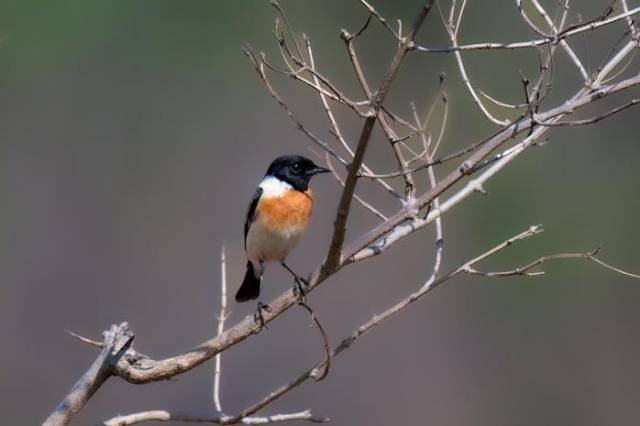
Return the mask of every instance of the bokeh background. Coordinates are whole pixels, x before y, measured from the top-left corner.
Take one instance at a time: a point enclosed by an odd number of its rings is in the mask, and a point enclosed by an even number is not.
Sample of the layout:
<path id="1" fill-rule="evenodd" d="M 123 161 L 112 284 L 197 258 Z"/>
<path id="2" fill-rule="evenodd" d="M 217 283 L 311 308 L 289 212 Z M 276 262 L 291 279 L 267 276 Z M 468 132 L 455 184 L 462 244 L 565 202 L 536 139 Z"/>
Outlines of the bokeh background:
<path id="1" fill-rule="evenodd" d="M 272 28 L 275 12 L 266 1 L 1 1 L 0 9 L 0 193 L 0 408 L 4 424 L 31 425 L 41 422 L 95 358 L 97 351 L 69 338 L 64 329 L 95 337 L 112 323 L 127 319 L 136 333 L 136 349 L 160 359 L 196 345 L 214 334 L 219 301 L 220 247 L 226 244 L 230 292 L 234 292 L 244 271 L 242 228 L 248 200 L 272 157 L 289 151 L 313 156 L 308 143 L 264 90 L 239 46 L 246 42 L 278 59 Z M 307 383 L 264 411 L 270 414 L 311 408 L 315 414 L 330 416 L 335 424 L 541 425 L 632 425 L 640 418 L 640 283 L 579 260 L 544 265 L 545 276 L 516 279 L 462 277 L 450 282 L 379 327 L 338 358 L 324 383 Z M 474 195 L 445 216 L 445 270 L 536 223 L 543 223 L 546 233 L 514 247 L 481 266 L 486 270 L 508 269 L 547 253 L 590 250 L 602 243 L 603 259 L 638 273 L 640 231 L 639 110 L 631 109 L 590 127 L 553 129 L 547 146 L 532 149 L 488 183 L 489 196 Z M 366 320 L 423 283 L 433 260 L 433 229 L 427 229 L 403 241 L 385 255 L 342 271 L 309 297 L 335 344 Z M 232 348 L 223 356 L 222 399 L 226 412 L 234 413 L 322 358 L 321 342 L 305 313 L 294 307 L 264 332 Z M 446 153 L 489 135 L 494 128 L 485 122 L 462 87 L 451 55 L 410 56 L 392 89 L 390 104 L 408 117 L 410 99 L 424 112 L 437 90 L 438 73 L 446 71 L 451 114 L 441 152 Z M 138 387 L 116 378 L 109 381 L 82 411 L 75 424 L 91 424 L 120 413 L 162 408 L 199 413 L 212 410 L 212 362 L 172 380 Z M 367 16 L 357 1 L 304 1 L 283 1 L 295 29 L 310 36 L 319 68 L 354 98 L 360 95 L 338 32 L 342 27 L 354 32 Z M 503 100 L 519 103 L 523 95 L 518 69 L 534 79 L 538 61 L 532 51 L 465 53 L 470 74 L 479 86 Z M 526 40 L 533 37 L 521 21 L 512 2 L 469 2 L 460 35 L 462 42 Z M 314 179 L 317 207 L 312 228 L 289 262 L 300 272 L 310 271 L 325 254 L 340 187 L 330 176 Z M 291 80 L 276 77 L 273 81 L 311 130 L 331 141 L 318 98 Z M 393 54 L 394 42 L 375 24 L 357 44 L 372 85 L 378 82 Z M 625 27 L 620 23 L 595 36 L 573 38 L 574 47 L 593 71 Z M 544 105 L 553 105 L 578 89 L 580 78 L 562 53 L 557 54 L 554 91 Z M 415 0 L 373 2 L 389 19 L 400 17 L 408 26 L 421 4 Z M 380 172 L 393 168 L 387 143 L 377 131 L 367 161 Z M 279 267 L 271 267 L 265 278 L 265 302 L 283 291 L 292 281 Z M 437 11 L 429 17 L 419 38 L 426 45 L 447 44 Z M 575 1 L 569 18 L 598 16 L 609 1 Z M 353 210 L 348 238 L 374 225 L 377 220 L 357 206 Z M 396 202 L 365 181 L 359 189 L 389 215 Z M 360 124 L 347 111 L 338 111 L 348 137 L 354 141 Z M 253 311 L 253 304 L 231 305 L 230 325 Z M 616 103 L 608 99 L 590 112 L 602 111 Z M 453 165 L 436 170 L 440 177 Z"/>

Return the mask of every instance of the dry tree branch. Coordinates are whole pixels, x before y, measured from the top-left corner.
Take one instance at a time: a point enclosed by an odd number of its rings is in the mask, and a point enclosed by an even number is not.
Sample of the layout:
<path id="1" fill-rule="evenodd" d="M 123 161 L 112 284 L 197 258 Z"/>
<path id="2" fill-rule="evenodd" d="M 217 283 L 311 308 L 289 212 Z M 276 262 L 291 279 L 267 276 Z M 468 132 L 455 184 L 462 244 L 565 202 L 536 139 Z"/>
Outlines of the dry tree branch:
<path id="1" fill-rule="evenodd" d="M 467 74 L 466 69 L 459 50 L 454 50 L 454 55 L 463 83 L 472 97 L 473 102 L 477 105 L 487 120 L 501 127 L 507 126 L 510 122 L 509 120 L 500 120 L 494 117 L 487 109 L 477 94 Z M 449 21 L 448 23 L 444 23 L 453 47 L 458 46 L 457 35 L 458 28 L 453 25 L 453 10 L 456 3 L 452 3 L 451 11 Z M 457 23 L 459 26 L 465 8 L 461 7 L 458 18 Z M 466 4 L 466 0 L 463 2 L 463 6 Z"/>
<path id="2" fill-rule="evenodd" d="M 363 27 L 353 35 L 343 29 L 341 32 L 341 37 L 344 42 L 357 79 L 365 95 L 369 99 L 371 99 L 372 94 L 361 66 L 353 42 L 353 40 L 365 31 L 370 21 L 372 15 L 370 15 Z M 383 179 L 374 179 L 379 183 L 389 192 L 396 193 Z M 363 162 L 362 167 L 363 172 L 367 174 L 373 174 L 372 170 Z M 347 145 L 343 143 L 343 144 L 352 157 L 354 156 L 353 150 Z M 402 200 L 402 196 L 396 197 Z M 344 186 L 344 183 L 340 183 Z"/>
<path id="3" fill-rule="evenodd" d="M 387 309 L 380 314 L 375 315 L 369 320 L 354 330 L 351 335 L 343 339 L 339 345 L 332 352 L 333 358 L 353 345 L 356 340 L 382 322 L 390 318 L 400 312 L 438 286 L 446 282 L 460 274 L 471 270 L 474 265 L 496 254 L 517 242 L 524 240 L 541 233 L 543 229 L 542 225 L 535 225 L 522 232 L 498 244 L 490 249 L 452 269 L 437 278 L 432 274 L 426 282 L 416 291 Z M 603 264 L 603 266 L 619 273 L 637 278 L 640 277 L 607 265 L 597 259 L 594 252 L 581 255 L 580 257 Z M 309 378 L 306 373 L 289 383 L 293 387 L 297 386 Z M 315 370 L 323 368 L 322 363 L 315 367 Z"/>
<path id="4" fill-rule="evenodd" d="M 364 208 L 368 210 L 382 220 L 387 220 L 387 217 L 377 209 L 371 204 L 363 199 L 358 194 L 354 192 L 354 199 L 360 203 Z M 337 181 L 339 182 L 341 186 L 344 186 L 344 180 L 340 177 L 332 163 L 329 155 L 325 152 L 325 163 Z"/>
<path id="5" fill-rule="evenodd" d="M 429 204 L 439 195 L 466 176 L 473 174 L 477 165 L 494 150 L 515 136 L 530 129 L 536 123 L 529 118 L 524 118 L 501 130 L 475 150 L 471 156 L 461 164 L 459 168 L 440 180 L 437 185 L 416 199 L 416 207 L 421 208 Z M 365 233 L 347 247 L 343 252 L 344 263 L 348 264 L 368 257 L 386 246 L 386 244 L 377 244 L 372 248 L 367 249 L 372 243 L 393 230 L 404 222 L 413 218 L 411 210 L 404 207 L 386 221 Z M 604 97 L 620 92 L 631 87 L 640 85 L 640 73 L 639 75 L 614 84 L 601 86 L 597 89 L 583 89 L 575 96 L 563 104 L 538 115 L 538 121 L 544 121 L 567 114 Z M 515 153 L 506 158 L 505 164 L 513 160 L 517 154 Z M 415 231 L 423 226 L 410 226 Z"/>
<path id="6" fill-rule="evenodd" d="M 364 334 L 382 322 L 396 314 L 423 296 L 432 289 L 454 277 L 465 270 L 465 268 L 471 266 L 511 245 L 515 242 L 525 239 L 542 231 L 542 227 L 540 225 L 530 227 L 529 229 L 507 240 L 484 253 L 456 268 L 446 273 L 441 277 L 436 279 L 433 273 L 421 288 L 386 310 L 382 314 L 376 315 L 356 329 L 351 335 L 343 339 L 340 344 L 331 351 L 331 358 L 334 358 L 342 352 L 352 346 L 355 341 Z M 318 372 L 326 367 L 326 362 L 323 361 L 272 392 L 266 396 L 260 401 L 254 405 L 252 409 L 248 410 L 249 415 L 263 407 L 302 384 L 309 379 L 319 374 Z M 442 250 L 441 243 L 436 242 L 439 251 Z M 439 260 L 437 260 L 434 268 L 439 267 Z"/>
<path id="7" fill-rule="evenodd" d="M 615 114 L 640 103 L 640 98 L 635 98 L 630 101 L 622 105 L 612 109 L 604 113 L 594 117 L 586 119 L 569 121 L 561 121 L 545 123 L 546 122 L 537 122 L 535 123 L 544 126 L 571 126 L 593 124 L 605 119 Z"/>
<path id="8" fill-rule="evenodd" d="M 218 338 L 224 331 L 224 325 L 227 316 L 226 309 L 227 304 L 226 289 L 226 257 L 225 248 L 223 244 L 221 251 L 221 286 L 220 309 L 218 319 L 217 334 Z M 215 357 L 214 377 L 213 384 L 213 399 L 215 408 L 219 412 L 223 412 L 220 397 L 220 388 L 221 366 L 221 353 L 218 353 Z"/>
<path id="9" fill-rule="evenodd" d="M 123 322 L 119 325 L 113 325 L 109 330 L 104 332 L 104 338 L 100 354 L 82 377 L 78 380 L 69 393 L 60 403 L 44 422 L 42 426 L 50 426 L 67 425 L 76 414 L 82 409 L 85 404 L 108 378 L 112 375 L 114 366 L 133 343 L 134 335 L 130 331 L 127 323 Z"/>
<path id="10" fill-rule="evenodd" d="M 170 421 L 190 423 L 229 424 L 239 423 L 249 425 L 255 425 L 277 423 L 293 421 L 308 421 L 314 423 L 323 423 L 330 420 L 326 418 L 318 418 L 313 416 L 308 410 L 297 413 L 285 414 L 280 414 L 269 416 L 264 416 L 246 417 L 235 422 L 229 423 L 230 416 L 198 416 L 171 412 L 164 410 L 154 410 L 150 411 L 118 416 L 103 422 L 103 426 L 128 426 L 152 421 L 159 422 L 166 422 Z"/>
<path id="11" fill-rule="evenodd" d="M 283 36 L 278 38 L 278 41 L 284 62 L 289 68 L 291 72 L 287 73 L 274 67 L 266 62 L 262 56 L 262 59 L 269 68 L 283 74 L 288 75 L 307 84 L 312 84 L 304 79 L 298 78 L 298 74 L 306 70 L 312 74 L 314 86 L 320 97 L 331 124 L 332 132 L 352 158 L 355 154 L 342 135 L 328 102 L 327 97 L 339 103 L 348 105 L 362 117 L 367 117 L 356 108 L 358 104 L 348 100 L 328 79 L 320 75 L 316 69 L 309 39 L 303 33 L 303 37 L 307 48 L 310 64 L 304 63 L 301 52 L 299 59 L 292 55 L 286 47 L 286 43 Z M 295 35 L 283 10 L 278 6 L 276 1 L 275 5 L 280 15 L 285 22 L 291 39 L 295 40 Z M 389 193 L 402 201 L 402 198 L 393 188 L 381 179 L 375 180 Z M 366 83 L 362 75 L 361 82 L 364 82 L 365 93 L 370 100 L 371 94 L 366 87 Z M 363 161 L 362 168 L 366 173 L 373 173 L 369 167 Z M 295 72 L 289 63 L 289 59 L 293 61 L 300 69 Z M 329 87 L 329 89 L 336 95 L 333 95 L 321 87 L 321 82 Z M 364 26 L 358 31 L 358 35 L 362 33 L 368 25 L 370 18 Z M 273 88 L 267 89 L 274 94 Z M 261 79 L 266 80 L 266 73 Z M 347 166 L 347 163 L 341 161 L 343 165 Z M 282 102 L 278 101 L 280 104 L 284 106 Z"/>
<path id="12" fill-rule="evenodd" d="M 382 321 L 396 314 L 437 286 L 463 272 L 472 273 L 474 265 L 514 243 L 540 232 L 541 227 L 533 227 L 438 277 L 443 249 L 442 215 L 476 191 L 482 191 L 483 184 L 529 148 L 541 144 L 540 139 L 554 126 L 595 122 L 638 103 L 637 99 L 596 118 L 571 122 L 562 120 L 579 109 L 600 99 L 640 85 L 640 74 L 613 82 L 621 73 L 614 71 L 637 50 L 639 41 L 632 18 L 640 9 L 629 9 L 623 0 L 623 13 L 610 17 L 604 15 L 585 24 L 564 28 L 567 12 L 565 8 L 557 25 L 542 8 L 542 15 L 553 33 L 540 40 L 502 45 L 498 48 L 549 46 L 548 57 L 540 59 L 540 76 L 532 87 L 525 86 L 527 111 L 513 122 L 492 119 L 502 127 L 495 134 L 460 151 L 434 159 L 443 137 L 448 109 L 446 98 L 442 125 L 434 146 L 427 128 L 433 107 L 422 122 L 415 112 L 415 126 L 393 113 L 383 104 L 399 70 L 409 51 L 428 51 L 415 45 L 415 37 L 433 5 L 433 1 L 425 1 L 410 31 L 403 35 L 401 21 L 397 32 L 388 25 L 386 19 L 364 0 L 359 1 L 369 12 L 367 22 L 356 34 L 342 33 L 355 74 L 367 99 L 363 102 L 350 100 L 327 78 L 317 71 L 310 42 L 305 38 L 308 64 L 281 7 L 274 3 L 296 48 L 293 54 L 276 26 L 276 35 L 287 70 L 277 68 L 266 61 L 264 54 L 256 55 L 248 46 L 245 51 L 265 87 L 298 129 L 324 150 L 329 164 L 331 155 L 347 168 L 347 174 L 337 210 L 329 249 L 325 260 L 317 265 L 310 277 L 307 294 L 343 267 L 382 253 L 406 236 L 434 222 L 436 226 L 435 260 L 430 275 L 419 289 L 366 322 L 331 351 L 326 333 L 308 305 L 303 304 L 322 334 L 326 355 L 323 361 L 234 415 L 222 414 L 220 399 L 220 353 L 258 332 L 261 328 L 250 315 L 226 331 L 219 322 L 217 335 L 193 349 L 166 359 L 154 360 L 136 351 L 131 345 L 132 335 L 124 325 L 111 327 L 103 343 L 73 335 L 101 350 L 99 357 L 47 421 L 48 425 L 65 424 L 109 376 L 116 375 L 129 382 L 139 384 L 168 379 L 192 369 L 213 357 L 217 358 L 214 374 L 214 398 L 217 412 L 203 417 L 168 412 L 161 410 L 116 417 L 104 424 L 133 424 L 151 420 L 162 421 L 176 420 L 225 424 L 258 424 L 292 420 L 325 421 L 307 412 L 254 417 L 257 412 L 310 378 L 320 379 L 325 376 L 332 358 Z M 394 191 L 388 184 L 364 165 L 364 159 L 376 121 L 380 124 L 393 147 L 398 167 L 392 176 L 404 178 L 406 185 L 418 170 L 426 169 L 428 186 L 424 193 L 414 196 L 415 186 L 411 188 L 399 209 L 389 218 L 371 206 L 382 222 L 347 245 L 344 240 L 347 222 L 358 178 L 375 178 L 389 193 Z M 632 39 L 614 53 L 574 95 L 552 107 L 540 112 L 540 100 L 551 90 L 549 81 L 546 93 L 540 94 L 549 69 L 553 70 L 553 56 L 557 47 L 565 48 L 565 38 L 623 20 L 627 22 Z M 342 158 L 332 147 L 305 128 L 273 87 L 267 76 L 267 69 L 284 74 L 309 87 L 320 97 L 334 135 L 351 155 L 349 160 Z M 378 89 L 370 89 L 353 45 L 353 39 L 365 31 L 374 16 L 398 40 L 398 47 Z M 454 53 L 466 86 L 474 99 L 480 100 L 468 78 L 459 51 L 489 48 L 490 44 L 458 45 L 458 35 L 466 3 L 462 1 L 458 11 L 454 0 L 445 25 L 453 46 L 445 51 Z M 355 150 L 351 149 L 341 133 L 330 102 L 346 105 L 364 121 Z M 265 323 L 269 323 L 299 301 L 289 289 L 269 304 L 271 310 L 263 314 Z M 420 137 L 424 152 L 416 153 L 402 142 L 407 136 L 398 137 L 390 123 L 395 123 Z M 435 165 L 467 155 L 455 170 L 436 180 Z M 580 256 L 613 271 L 635 278 L 640 277 L 606 264 L 595 257 L 595 252 Z M 567 254 L 542 257 L 526 270 L 517 267 L 515 275 L 526 273 L 536 265 L 551 259 L 579 256 Z M 411 169 L 408 163 L 419 160 L 424 164 Z M 460 182 L 456 192 L 447 193 L 452 186 Z M 401 148 L 413 156 L 405 160 Z"/>
<path id="13" fill-rule="evenodd" d="M 366 8 L 369 12 L 369 16 L 375 16 L 378 21 L 382 24 L 385 29 L 395 36 L 395 38 L 400 39 L 401 35 L 395 32 L 395 30 L 389 26 L 385 18 L 378 13 L 375 8 L 372 7 L 369 3 L 364 0 L 359 0 L 360 4 Z"/>
<path id="14" fill-rule="evenodd" d="M 316 326 L 320 332 L 322 337 L 326 356 L 323 362 L 324 367 L 323 371 L 315 374 L 311 376 L 314 380 L 319 381 L 323 380 L 328 374 L 330 370 L 331 364 L 331 360 L 332 356 L 330 344 L 328 336 L 324 328 L 318 318 L 314 310 L 307 304 L 303 301 L 299 301 L 298 304 L 306 310 L 310 315 L 313 322 Z"/>
<path id="15" fill-rule="evenodd" d="M 353 151 L 347 142 L 346 142 L 329 104 L 324 94 L 319 91 L 319 95 L 331 126 L 332 133 L 352 157 L 354 156 Z M 311 69 L 315 70 L 315 63 L 311 46 L 310 41 L 306 35 L 303 35 L 309 59 Z M 364 202 L 361 198 L 354 193 L 354 198 L 360 202 L 364 207 L 383 219 L 383 220 L 387 218 L 379 212 L 368 203 Z M 331 171 L 334 176 L 344 188 L 344 181 L 339 176 L 333 167 L 328 155 L 326 157 L 326 162 Z M 378 181 L 384 189 L 395 194 L 396 192 L 387 183 L 380 179 Z M 362 166 L 363 170 L 371 172 L 371 168 L 370 170 L 363 161 Z M 319 80 L 314 74 L 313 78 L 316 85 L 320 84 Z"/>
<path id="16" fill-rule="evenodd" d="M 528 272 L 535 267 L 551 260 L 568 259 L 593 259 L 598 250 L 585 253 L 563 253 L 543 256 L 524 266 L 516 268 L 512 270 L 496 272 L 481 272 L 470 267 L 462 271 L 468 274 L 489 277 L 527 276 L 534 276 L 543 275 L 545 271 Z"/>
<path id="17" fill-rule="evenodd" d="M 510 152 L 485 170 L 480 178 L 471 181 L 459 192 L 443 202 L 437 210 L 432 210 L 426 219 L 415 219 L 408 208 L 404 207 L 388 219 L 347 246 L 342 252 L 343 263 L 339 267 L 370 257 L 387 249 L 401 238 L 431 223 L 438 216 L 456 205 L 474 191 L 476 186 L 489 178 L 512 161 L 538 138 L 549 127 L 539 126 L 517 149 Z M 240 322 L 222 334 L 203 343 L 194 349 L 175 356 L 161 360 L 152 360 L 130 348 L 116 365 L 113 373 L 132 383 L 145 383 L 166 379 L 190 370 L 219 353 L 247 338 L 258 331 L 259 327 L 254 321 L 252 316 L 248 316 Z M 435 187 L 416 199 L 417 206 L 425 206 L 456 182 L 469 174 L 474 174 L 474 169 L 488 154 L 518 133 L 528 130 L 532 124 L 529 119 L 524 119 L 497 134 L 476 150 L 474 154 L 457 169 L 440 180 Z M 560 106 L 539 114 L 539 119 L 546 120 L 568 113 L 601 98 L 640 84 L 640 75 L 611 85 L 607 85 L 574 98 Z M 271 312 L 265 312 L 264 317 L 267 324 L 296 303 L 296 296 L 289 290 L 270 303 Z M 328 278 L 320 273 L 321 265 L 312 274 L 308 291 L 312 290 Z M 372 243 L 385 235 L 384 244 L 368 248 Z"/>
<path id="18" fill-rule="evenodd" d="M 264 64 L 263 60 L 258 58 L 249 46 L 245 46 L 243 50 L 254 66 L 261 80 L 272 97 L 284 110 L 289 118 L 300 131 L 301 131 L 310 139 L 331 155 L 342 164 L 345 165 L 349 164 L 346 160 L 341 157 L 329 144 L 321 140 L 305 127 L 297 118 L 293 112 L 275 90 L 267 78 L 264 69 Z"/>
<path id="19" fill-rule="evenodd" d="M 637 39 L 639 36 L 638 30 L 636 24 L 630 14 L 625 19 L 628 25 L 633 39 Z M 627 0 L 620 0 L 624 13 L 629 13 L 629 9 L 627 4 Z"/>
<path id="20" fill-rule="evenodd" d="M 443 79 L 441 78 L 440 90 L 438 94 L 441 95 L 445 105 L 445 109 L 439 137 L 433 149 L 429 153 L 429 141 L 427 140 L 425 126 L 428 125 L 432 114 L 435 108 L 438 98 L 435 99 L 424 121 L 422 123 L 416 111 L 413 107 L 414 117 L 417 126 L 420 130 L 420 135 L 424 151 L 424 159 L 425 163 L 431 162 L 434 154 L 435 154 L 440 144 L 447 120 L 448 107 L 448 103 L 444 94 L 443 87 Z M 427 280 L 425 285 L 430 285 L 437 277 L 441 264 L 444 247 L 444 240 L 442 222 L 442 216 L 435 219 L 436 232 L 435 249 L 436 253 L 431 275 Z M 430 166 L 427 170 L 428 179 L 431 189 L 437 185 L 434 169 Z M 435 197 L 433 203 L 433 207 L 438 209 L 440 205 L 439 197 Z"/>
<path id="21" fill-rule="evenodd" d="M 543 275 L 545 271 L 528 272 L 537 266 L 549 261 L 563 259 L 585 259 L 597 264 L 605 268 L 626 276 L 640 279 L 640 275 L 634 274 L 612 266 L 596 257 L 599 254 L 600 248 L 590 252 L 580 253 L 563 253 L 543 256 L 523 266 L 511 270 L 495 272 L 481 272 L 471 268 L 464 271 L 465 273 L 487 277 L 531 276 Z"/>
<path id="22" fill-rule="evenodd" d="M 516 0 L 517 7 L 523 19 L 534 32 L 550 40 L 555 40 L 560 32 L 556 27 L 544 8 L 540 4 L 537 0 L 530 0 L 533 5 L 551 29 L 551 34 L 546 34 L 538 27 L 533 23 L 525 12 L 522 6 L 522 0 Z M 580 72 L 584 81 L 588 80 L 588 74 L 578 57 L 568 44 L 566 40 L 561 39 L 557 42 L 565 51 L 571 60 L 576 66 Z M 565 10 L 568 10 L 568 6 L 565 6 Z"/>
<path id="23" fill-rule="evenodd" d="M 454 206 L 475 190 L 475 186 L 492 176 L 526 149 L 547 127 L 541 126 L 515 150 L 497 161 L 483 173 L 482 178 L 471 181 L 458 193 L 441 204 L 440 208 L 431 211 L 425 220 L 414 219 L 406 224 L 401 224 L 412 217 L 407 208 L 403 208 L 393 216 L 364 235 L 344 249 L 343 256 L 345 260 L 341 266 L 369 257 L 386 249 L 402 237 L 425 226 L 441 214 Z M 245 339 L 257 331 L 258 327 L 250 315 L 220 336 L 205 342 L 193 350 L 163 360 L 153 361 L 130 348 L 116 366 L 114 373 L 133 383 L 144 383 L 165 379 L 182 373 L 191 369 L 229 347 Z M 498 134 L 481 147 L 458 169 L 439 181 L 437 185 L 417 199 L 417 203 L 429 203 L 437 196 L 468 173 L 473 173 L 473 169 L 487 154 L 517 133 L 527 130 L 532 124 L 525 119 Z M 564 105 L 540 114 L 547 119 L 567 113 L 600 98 L 640 84 L 640 75 L 612 85 L 608 85 L 579 97 Z M 269 322 L 293 305 L 296 299 L 291 289 L 270 303 L 272 311 L 265 313 L 265 321 Z M 311 291 L 327 278 L 320 276 L 320 266 L 314 271 L 308 290 Z M 364 249 L 377 239 L 390 232 L 394 232 L 385 238 L 385 244 L 377 248 Z"/>
<path id="24" fill-rule="evenodd" d="M 230 424 L 240 423 L 245 424 L 263 424 L 299 420 L 321 423 L 328 421 L 327 418 L 314 417 L 309 410 L 296 413 L 271 415 L 267 416 L 249 416 L 249 412 L 245 410 L 246 416 L 230 416 L 223 413 L 220 397 L 221 353 L 218 353 L 215 357 L 213 388 L 213 397 L 216 414 L 207 416 L 191 414 L 175 413 L 164 410 L 153 410 L 115 417 L 104 422 L 104 426 L 126 426 L 151 421 L 176 421 L 197 423 Z M 323 362 L 325 366 L 324 370 L 313 377 L 317 382 L 323 380 L 329 372 L 331 363 L 331 350 L 329 340 L 325 330 L 312 308 L 302 300 L 297 303 L 309 313 L 313 322 L 319 330 L 323 340 L 326 356 Z M 221 306 L 218 321 L 217 334 L 218 338 L 224 331 L 224 323 L 226 319 L 226 268 L 225 249 L 223 245 L 221 252 Z M 72 334 L 78 339 L 93 344 L 97 343 L 78 335 Z"/>
<path id="25" fill-rule="evenodd" d="M 403 39 L 399 46 L 395 56 L 379 88 L 370 100 L 371 111 L 363 126 L 353 160 L 349 167 L 349 171 L 339 203 L 334 224 L 334 230 L 328 254 L 321 270 L 321 275 L 326 276 L 336 271 L 341 262 L 341 253 L 346 230 L 346 224 L 358 176 L 358 172 L 362 163 L 371 135 L 378 111 L 380 110 L 393 81 L 406 55 L 412 46 L 416 35 L 433 5 L 433 0 L 427 0 L 418 15 L 408 36 Z"/>
<path id="26" fill-rule="evenodd" d="M 526 48 L 534 48 L 549 44 L 553 45 L 564 39 L 614 23 L 640 13 L 640 6 L 625 12 L 606 19 L 585 24 L 562 31 L 554 38 L 546 38 L 520 42 L 498 43 L 476 43 L 472 44 L 442 47 L 429 47 L 416 45 L 415 50 L 425 53 L 450 53 L 458 51 L 481 50 L 490 50 L 494 49 L 501 50 L 506 50 Z"/>

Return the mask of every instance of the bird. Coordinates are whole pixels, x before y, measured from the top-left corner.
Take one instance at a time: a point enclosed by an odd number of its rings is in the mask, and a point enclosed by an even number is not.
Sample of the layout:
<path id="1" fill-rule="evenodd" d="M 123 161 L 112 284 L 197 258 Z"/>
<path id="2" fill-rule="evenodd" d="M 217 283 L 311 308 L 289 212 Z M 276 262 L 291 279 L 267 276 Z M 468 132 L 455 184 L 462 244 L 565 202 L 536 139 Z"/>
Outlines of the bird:
<path id="1" fill-rule="evenodd" d="M 313 195 L 309 185 L 310 179 L 317 174 L 330 172 L 329 169 L 317 165 L 311 160 L 301 155 L 283 155 L 272 161 L 251 200 L 247 213 L 244 228 L 244 242 L 247 259 L 245 277 L 235 296 L 236 302 L 244 302 L 258 298 L 266 262 L 280 262 L 294 277 L 295 283 L 294 290 L 299 294 L 304 294 L 301 282 L 307 283 L 285 264 L 285 259 L 298 243 L 307 229 L 313 209 Z M 258 314 L 261 319 L 261 310 L 269 307 L 258 302 Z"/>

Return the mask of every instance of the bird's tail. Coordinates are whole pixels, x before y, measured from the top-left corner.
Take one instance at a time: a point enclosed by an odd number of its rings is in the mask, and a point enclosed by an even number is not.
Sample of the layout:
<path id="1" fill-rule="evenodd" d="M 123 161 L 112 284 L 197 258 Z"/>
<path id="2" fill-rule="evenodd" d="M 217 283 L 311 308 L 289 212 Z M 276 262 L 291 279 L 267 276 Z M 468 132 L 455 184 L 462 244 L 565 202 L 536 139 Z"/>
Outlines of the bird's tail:
<path id="1" fill-rule="evenodd" d="M 247 267 L 245 276 L 241 286 L 237 292 L 234 299 L 238 302 L 243 302 L 254 299 L 258 298 L 260 291 L 261 276 L 259 272 L 255 271 L 252 261 L 247 261 Z"/>

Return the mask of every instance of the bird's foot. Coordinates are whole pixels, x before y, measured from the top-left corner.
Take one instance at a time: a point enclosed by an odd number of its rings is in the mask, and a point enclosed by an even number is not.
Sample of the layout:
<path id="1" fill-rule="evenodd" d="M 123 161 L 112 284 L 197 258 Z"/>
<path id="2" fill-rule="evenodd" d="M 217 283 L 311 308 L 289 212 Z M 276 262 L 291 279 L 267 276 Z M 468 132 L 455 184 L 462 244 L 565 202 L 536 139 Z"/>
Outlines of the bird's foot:
<path id="1" fill-rule="evenodd" d="M 296 295 L 297 302 L 306 302 L 306 289 L 309 285 L 309 281 L 301 277 L 297 274 L 286 264 L 284 260 L 282 260 L 281 263 L 284 268 L 293 276 L 294 280 L 293 293 L 295 297 Z"/>
<path id="2" fill-rule="evenodd" d="M 294 280 L 293 293 L 296 298 L 298 303 L 302 302 L 306 302 L 306 289 L 310 283 L 301 277 L 295 276 Z"/>
<path id="3" fill-rule="evenodd" d="M 263 304 L 263 303 L 259 301 L 257 305 L 257 309 L 255 313 L 254 314 L 254 320 L 259 327 L 256 333 L 259 333 L 264 328 L 268 328 L 266 325 L 262 311 L 269 312 L 271 312 L 271 308 L 267 304 Z"/>

